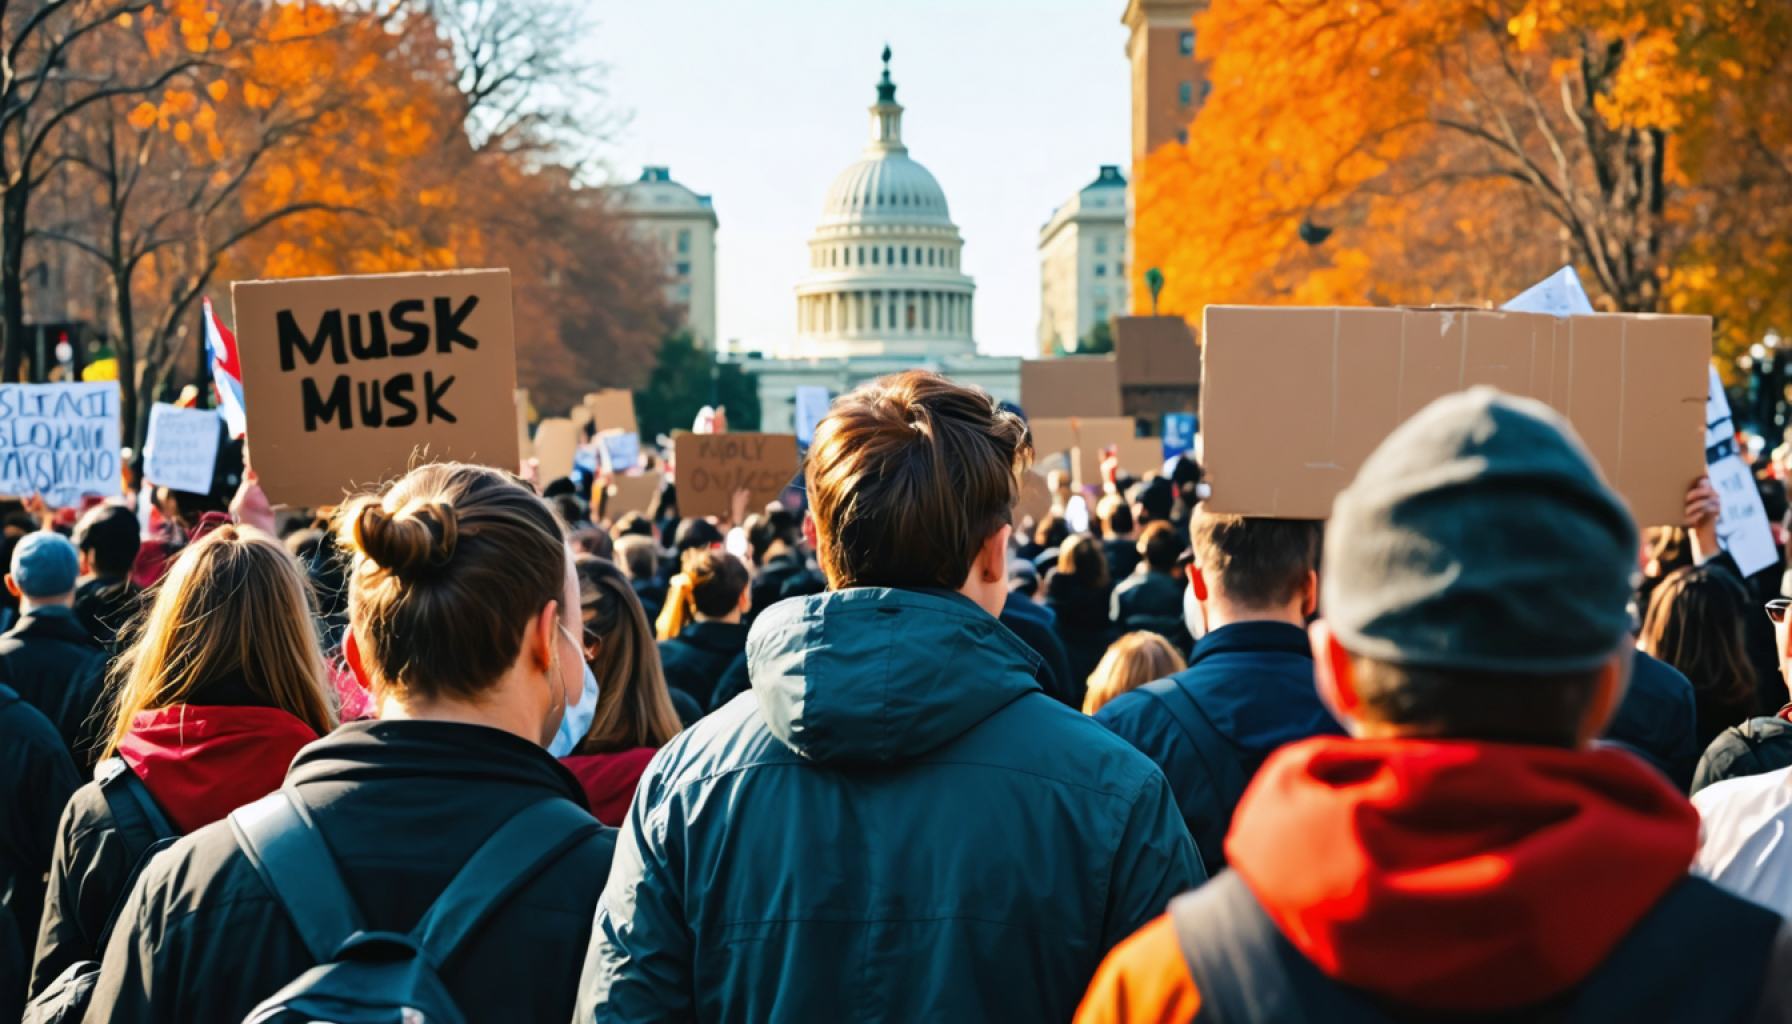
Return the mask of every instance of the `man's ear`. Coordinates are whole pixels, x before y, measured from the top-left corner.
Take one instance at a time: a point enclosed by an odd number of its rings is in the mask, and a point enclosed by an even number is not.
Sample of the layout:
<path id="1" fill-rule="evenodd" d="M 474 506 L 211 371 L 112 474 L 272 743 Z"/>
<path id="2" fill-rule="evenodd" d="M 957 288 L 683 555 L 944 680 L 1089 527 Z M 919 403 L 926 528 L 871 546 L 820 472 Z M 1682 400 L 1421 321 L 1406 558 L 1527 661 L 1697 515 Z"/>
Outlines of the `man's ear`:
<path id="1" fill-rule="evenodd" d="M 373 688 L 368 674 L 365 668 L 362 654 L 354 629 L 345 629 L 343 649 L 344 661 L 358 684 L 365 690 L 372 692 Z"/>
<path id="2" fill-rule="evenodd" d="M 1209 590 L 1203 572 L 1191 562 L 1187 568 L 1189 584 L 1197 601 L 1204 602 L 1209 599 Z"/>
<path id="3" fill-rule="evenodd" d="M 818 536 L 814 517 L 806 510 L 802 522 L 802 534 L 804 542 L 812 551 L 818 549 Z"/>
<path id="4" fill-rule="evenodd" d="M 552 671 L 554 663 L 553 659 L 558 639 L 558 631 L 560 627 L 560 602 L 556 599 L 548 602 L 538 614 L 531 631 L 535 639 L 532 652 L 533 659 L 537 668 L 544 673 Z"/>
<path id="5" fill-rule="evenodd" d="M 738 604 L 739 611 L 744 615 L 751 610 L 752 600 L 751 586 L 743 587 Z"/>
<path id="6" fill-rule="evenodd" d="M 83 576 L 88 576 L 93 574 L 92 555 L 90 551 L 84 550 L 79 553 L 79 574 Z"/>
<path id="7" fill-rule="evenodd" d="M 1582 747 L 1588 746 L 1604 733 L 1618 709 L 1628 688 L 1630 674 L 1634 664 L 1635 652 L 1627 645 L 1600 667 L 1595 680 L 1594 691 L 1580 722 L 1577 734 L 1577 744 Z"/>
<path id="8" fill-rule="evenodd" d="M 1361 700 L 1356 688 L 1353 663 L 1349 654 L 1330 631 L 1329 626 L 1324 620 L 1318 620 L 1309 626 L 1309 636 L 1314 658 L 1315 682 L 1318 695 L 1335 719 L 1349 731 L 1356 732 L 1356 724 L 1360 719 Z"/>
<path id="9" fill-rule="evenodd" d="M 978 556 L 973 572 L 979 572 L 984 583 L 995 583 L 1006 579 L 1008 546 L 1013 530 L 1012 524 L 1004 524 L 983 541 Z"/>
<path id="10" fill-rule="evenodd" d="M 1319 595 L 1319 583 L 1317 571 L 1308 570 L 1306 582 L 1303 587 L 1302 606 L 1302 616 L 1311 619 L 1318 611 Z"/>
<path id="11" fill-rule="evenodd" d="M 14 599 L 22 599 L 23 595 L 21 590 L 13 578 L 12 574 L 8 573 L 4 579 L 6 590 Z"/>

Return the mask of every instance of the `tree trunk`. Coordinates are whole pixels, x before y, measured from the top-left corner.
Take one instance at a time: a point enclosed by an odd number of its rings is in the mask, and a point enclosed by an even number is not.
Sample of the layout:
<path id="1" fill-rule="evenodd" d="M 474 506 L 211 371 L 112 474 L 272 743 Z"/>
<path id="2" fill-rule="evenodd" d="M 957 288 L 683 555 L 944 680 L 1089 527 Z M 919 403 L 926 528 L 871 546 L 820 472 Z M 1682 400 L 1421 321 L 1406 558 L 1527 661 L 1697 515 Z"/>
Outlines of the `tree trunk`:
<path id="1" fill-rule="evenodd" d="M 0 345 L 4 345 L 4 354 L 0 361 L 0 378 L 7 382 L 19 382 L 27 342 L 23 306 L 23 261 L 26 233 L 27 191 L 21 183 L 6 191 L 0 199 Z"/>
<path id="2" fill-rule="evenodd" d="M 139 394 L 134 313 L 131 303 L 129 273 L 127 269 L 115 266 L 112 273 L 113 300 L 117 324 L 117 349 L 116 354 L 120 392 L 120 423 L 130 431 L 124 435 L 123 442 L 131 446 L 136 456 L 141 454 L 142 438 L 136 431 Z"/>

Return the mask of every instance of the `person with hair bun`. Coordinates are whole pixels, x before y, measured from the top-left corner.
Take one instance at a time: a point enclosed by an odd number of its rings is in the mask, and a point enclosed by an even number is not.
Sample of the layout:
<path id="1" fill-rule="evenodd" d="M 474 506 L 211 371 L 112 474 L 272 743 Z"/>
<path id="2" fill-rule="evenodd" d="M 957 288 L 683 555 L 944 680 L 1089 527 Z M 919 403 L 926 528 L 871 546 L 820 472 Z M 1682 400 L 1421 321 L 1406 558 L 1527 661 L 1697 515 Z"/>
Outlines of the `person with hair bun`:
<path id="1" fill-rule="evenodd" d="M 752 689 L 673 739 L 653 759 L 637 788 L 592 935 L 575 1021 L 1066 1021 L 1105 951 L 1205 876 L 1163 774 L 1122 740 L 1041 690 L 1038 656 L 1002 624 L 1012 512 L 1029 455 L 1024 424 L 983 392 L 919 370 L 885 378 L 838 399 L 816 429 L 805 470 L 817 551 L 830 591 L 770 605 L 753 625 L 747 658 Z"/>
<path id="2" fill-rule="evenodd" d="M 106 923 L 126 894 L 140 858 L 158 838 L 194 832 L 277 788 L 298 750 L 334 728 L 336 714 L 313 624 L 309 590 L 294 561 L 279 543 L 254 528 L 226 524 L 182 549 L 154 590 L 147 614 L 123 635 L 129 646 L 112 668 L 111 708 L 96 779 L 76 790 L 61 818 L 37 940 L 31 991 L 35 996 L 74 962 L 97 958 Z M 149 802 L 166 827 L 143 814 L 113 812 L 121 797 L 135 807 L 133 791 Z"/>
<path id="3" fill-rule="evenodd" d="M 725 676 L 738 676 L 744 690 L 745 672 L 744 656 L 749 629 L 741 621 L 750 604 L 749 572 L 740 559 L 718 548 L 691 548 L 683 554 L 680 572 L 671 579 L 666 602 L 658 622 L 659 652 L 668 685 L 692 697 L 702 708 L 711 708 Z"/>
<path id="4" fill-rule="evenodd" d="M 587 688 L 577 587 L 565 530 L 548 505 L 514 476 L 488 468 L 448 463 L 419 466 L 377 494 L 357 498 L 338 509 L 335 526 L 349 565 L 349 622 L 344 659 L 373 695 L 380 720 L 350 723 L 299 752 L 279 794 L 247 817 L 204 827 L 149 863 L 124 906 L 106 950 L 88 1019 L 115 1021 L 238 1020 L 317 964 L 286 908 L 244 853 L 237 835 L 299 812 L 275 839 L 308 830 L 327 848 L 329 863 L 310 867 L 339 877 L 362 930 L 406 934 L 414 928 L 476 851 L 520 814 L 545 815 L 565 837 L 555 855 L 513 880 L 505 897 L 456 950 L 437 975 L 468 1021 L 565 1022 L 573 1012 L 577 963 L 565 954 L 586 941 L 613 850 L 614 833 L 590 819 L 578 780 L 544 749 Z"/>
<path id="5" fill-rule="evenodd" d="M 606 825 L 620 826 L 640 777 L 654 753 L 681 730 L 702 717 L 702 710 L 689 695 L 667 688 L 652 630 L 628 578 L 610 561 L 582 555 L 574 563 L 579 585 L 585 654 L 598 683 L 599 696 L 591 723 L 572 754 L 561 759 L 583 786 L 594 815 Z"/>

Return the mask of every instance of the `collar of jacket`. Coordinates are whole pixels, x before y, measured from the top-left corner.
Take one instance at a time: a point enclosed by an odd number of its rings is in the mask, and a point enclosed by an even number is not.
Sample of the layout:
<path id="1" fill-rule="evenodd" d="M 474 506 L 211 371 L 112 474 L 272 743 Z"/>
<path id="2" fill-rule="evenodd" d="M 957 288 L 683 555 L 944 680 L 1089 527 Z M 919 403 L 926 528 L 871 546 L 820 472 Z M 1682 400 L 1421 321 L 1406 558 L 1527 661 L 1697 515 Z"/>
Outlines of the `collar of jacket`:
<path id="1" fill-rule="evenodd" d="M 819 762 L 892 764 L 918 757 L 950 742 L 1011 702 L 1040 689 L 1036 677 L 1041 658 L 994 617 L 965 596 L 948 591 L 853 588 L 780 603 L 769 608 L 753 626 L 747 650 L 751 682 L 767 725 L 778 739 L 801 756 Z"/>
<path id="2" fill-rule="evenodd" d="M 1302 655 L 1308 659 L 1312 658 L 1311 642 L 1305 630 L 1288 623 L 1258 620 L 1232 623 L 1210 632 L 1196 644 L 1188 663 L 1191 668 L 1207 657 L 1220 654 L 1244 652 L 1270 652 Z"/>
<path id="3" fill-rule="evenodd" d="M 543 748 L 502 730 L 474 724 L 423 720 L 373 721 L 347 723 L 299 752 L 288 773 L 287 782 L 301 786 L 314 782 L 362 782 L 413 780 L 423 777 L 470 783 L 494 781 L 536 785 L 587 807 L 585 796 L 575 777 Z"/>
<path id="4" fill-rule="evenodd" d="M 80 623 L 71 608 L 59 605 L 47 605 L 38 607 L 18 620 L 4 636 L 20 639 L 52 639 L 97 648 L 101 647 Z"/>
<path id="5" fill-rule="evenodd" d="M 692 621 L 682 630 L 677 639 L 694 647 L 719 654 L 738 655 L 746 647 L 748 627 L 744 624 L 719 621 Z"/>

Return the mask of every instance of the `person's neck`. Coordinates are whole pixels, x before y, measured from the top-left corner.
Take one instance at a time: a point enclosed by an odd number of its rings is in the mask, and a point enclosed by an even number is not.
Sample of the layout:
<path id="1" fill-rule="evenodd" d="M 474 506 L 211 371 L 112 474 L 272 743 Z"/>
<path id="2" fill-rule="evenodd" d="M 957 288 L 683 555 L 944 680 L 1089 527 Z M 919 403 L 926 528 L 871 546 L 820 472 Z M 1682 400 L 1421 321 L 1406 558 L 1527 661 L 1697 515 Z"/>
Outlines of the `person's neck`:
<path id="1" fill-rule="evenodd" d="M 737 624 L 741 622 L 742 615 L 738 608 L 725 616 L 713 617 L 698 613 L 694 614 L 693 618 L 695 622 L 704 623 L 714 623 Z"/>
<path id="2" fill-rule="evenodd" d="M 483 726 L 507 732 L 535 745 L 542 745 L 540 715 L 513 703 L 493 701 L 484 703 L 448 698 L 420 699 L 404 699 L 387 694 L 380 702 L 378 718 L 383 721 L 432 721 Z"/>
<path id="3" fill-rule="evenodd" d="M 20 598 L 20 613 L 22 617 L 31 615 L 44 610 L 53 608 L 70 609 L 72 605 L 72 595 L 55 598 L 35 598 L 24 596 Z"/>
<path id="4" fill-rule="evenodd" d="M 1280 607 L 1256 608 L 1239 605 L 1211 593 L 1208 600 L 1202 603 L 1208 632 L 1216 631 L 1224 626 L 1252 622 L 1281 623 L 1305 629 L 1306 619 L 1299 600 Z"/>

